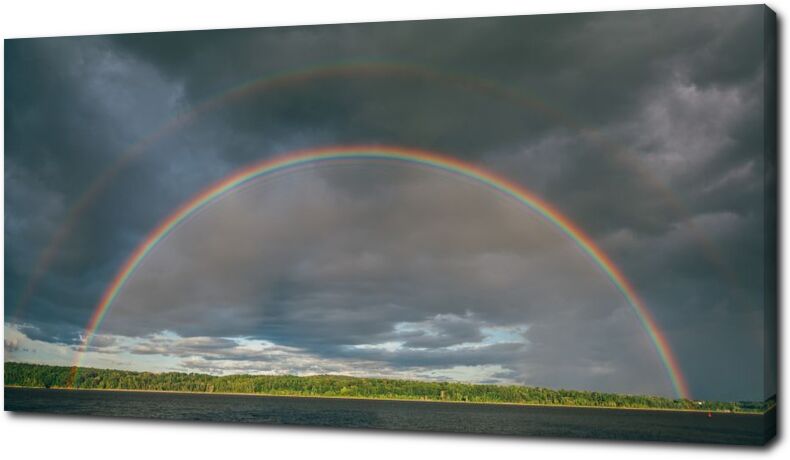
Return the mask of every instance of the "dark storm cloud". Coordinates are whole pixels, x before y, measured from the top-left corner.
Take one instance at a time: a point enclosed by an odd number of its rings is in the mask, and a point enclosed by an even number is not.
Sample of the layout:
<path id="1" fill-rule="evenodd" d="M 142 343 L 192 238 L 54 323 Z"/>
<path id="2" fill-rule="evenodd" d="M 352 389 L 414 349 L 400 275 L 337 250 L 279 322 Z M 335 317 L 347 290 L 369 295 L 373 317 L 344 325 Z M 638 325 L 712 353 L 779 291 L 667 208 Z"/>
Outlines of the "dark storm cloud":
<path id="1" fill-rule="evenodd" d="M 445 315 L 440 315 L 426 322 L 426 324 L 421 324 L 419 329 L 397 332 L 394 338 L 405 339 L 403 346 L 407 348 L 430 349 L 457 345 L 469 342 L 480 342 L 483 338 L 479 326 L 472 320 L 455 316 Z"/>
<path id="2" fill-rule="evenodd" d="M 171 338 L 161 337 L 152 337 L 144 342 L 133 347 L 131 352 L 137 354 L 169 354 L 181 356 L 188 356 L 196 354 L 227 351 L 236 347 L 238 343 L 234 340 L 212 337 L 192 337 L 175 340 Z"/>
<path id="3" fill-rule="evenodd" d="M 69 345 L 76 345 L 81 341 L 80 336 L 81 329 L 71 327 L 63 321 L 50 322 L 45 320 L 40 320 L 33 324 L 20 324 L 16 328 L 31 340 L 36 340 L 59 343 Z"/>
<path id="4" fill-rule="evenodd" d="M 23 40 L 6 41 L 6 260 L 6 320 L 32 339 L 76 345 L 98 297 L 126 256 L 156 223 L 201 188 L 248 162 L 297 148 L 334 144 L 383 143 L 439 150 L 500 172 L 544 197 L 595 238 L 633 282 L 666 332 L 698 397 L 762 399 L 763 217 L 763 114 L 762 6 L 634 12 Z M 321 358 L 379 365 L 390 373 L 409 368 L 428 376 L 432 367 L 501 365 L 492 375 L 547 386 L 666 392 L 649 347 L 633 316 L 593 266 L 538 221 L 476 189 L 446 183 L 409 170 L 357 167 L 277 179 L 262 192 L 245 193 L 203 213 L 159 248 L 133 278 L 106 321 L 107 333 L 148 338 L 132 352 L 184 357 L 196 368 L 243 369 L 241 361 L 276 355 L 251 353 L 229 336 L 253 338 L 306 352 L 315 360 L 302 363 L 289 354 L 293 368 L 341 371 Z M 294 71 L 301 76 L 230 101 L 162 137 L 118 174 L 78 220 L 25 308 L 13 312 L 41 253 L 83 191 L 133 144 L 161 127 L 168 119 L 247 81 Z M 298 70 L 349 63 L 407 64 L 422 70 L 373 72 L 349 65 L 331 75 Z M 149 338 L 166 329 L 180 335 L 182 340 Z M 507 326 L 529 326 L 527 332 L 503 332 Z M 363 347 L 398 342 L 398 349 Z M 452 348 L 477 343 L 474 351 Z"/>

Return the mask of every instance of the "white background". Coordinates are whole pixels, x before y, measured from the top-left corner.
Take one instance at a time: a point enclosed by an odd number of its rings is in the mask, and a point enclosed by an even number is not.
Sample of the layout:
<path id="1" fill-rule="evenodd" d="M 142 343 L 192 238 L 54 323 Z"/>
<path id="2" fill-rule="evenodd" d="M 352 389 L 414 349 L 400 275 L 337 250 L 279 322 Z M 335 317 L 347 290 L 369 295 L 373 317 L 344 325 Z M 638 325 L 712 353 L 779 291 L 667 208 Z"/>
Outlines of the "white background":
<path id="1" fill-rule="evenodd" d="M 669 456 L 698 460 L 733 457 L 756 457 L 787 458 L 790 448 L 782 436 L 767 448 L 715 447 L 661 444 L 520 438 L 351 430 L 123 420 L 11 414 L 4 412 L 0 418 L 0 455 L 7 459 L 28 458 L 89 458 L 138 459 L 142 456 L 185 458 L 301 457 L 326 458 L 481 458 L 500 460 L 511 458 L 580 457 L 587 459 L 648 459 Z M 403 0 L 386 2 L 358 0 L 289 0 L 273 2 L 230 0 L 167 2 L 163 0 L 127 0 L 120 2 L 93 0 L 40 1 L 7 0 L 0 5 L 0 34 L 3 38 L 244 27 L 455 17 L 464 17 L 740 4 L 732 1 L 653 0 L 649 1 L 574 1 L 556 0 L 537 3 L 509 0 L 447 1 Z M 781 18 L 790 8 L 776 1 L 769 4 Z M 781 132 L 786 132 L 788 121 L 784 116 Z M 787 178 L 787 162 L 783 162 L 782 175 Z M 789 275 L 785 272 L 781 283 L 785 285 Z M 781 86 L 787 88 L 787 78 L 782 78 Z M 783 51 L 780 62 L 785 60 L 787 53 Z"/>

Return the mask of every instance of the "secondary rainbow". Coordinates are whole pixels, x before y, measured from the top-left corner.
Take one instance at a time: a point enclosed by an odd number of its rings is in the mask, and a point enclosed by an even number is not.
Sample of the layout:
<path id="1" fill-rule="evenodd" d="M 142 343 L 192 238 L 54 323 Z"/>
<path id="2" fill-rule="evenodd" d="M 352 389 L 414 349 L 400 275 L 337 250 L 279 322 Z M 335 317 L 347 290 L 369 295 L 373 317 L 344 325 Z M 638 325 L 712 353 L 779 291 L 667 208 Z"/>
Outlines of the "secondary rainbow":
<path id="1" fill-rule="evenodd" d="M 32 297 L 40 281 L 48 271 L 60 251 L 61 246 L 80 221 L 84 213 L 123 170 L 137 158 L 146 153 L 150 147 L 179 129 L 222 107 L 237 101 L 244 101 L 257 94 L 313 81 L 328 80 L 335 78 L 366 77 L 399 77 L 443 83 L 493 96 L 503 101 L 528 108 L 568 126 L 573 126 L 562 115 L 530 96 L 490 81 L 475 77 L 441 71 L 404 62 L 384 61 L 346 61 L 329 63 L 270 74 L 233 86 L 181 113 L 168 120 L 159 128 L 121 152 L 113 162 L 99 174 L 68 210 L 66 216 L 36 260 L 33 270 L 12 312 L 19 322 L 24 308 Z"/>
<path id="2" fill-rule="evenodd" d="M 487 79 L 401 62 L 375 60 L 335 62 L 266 75 L 231 87 L 167 121 L 164 125 L 128 148 L 118 156 L 116 160 L 96 178 L 69 209 L 64 220 L 57 229 L 37 258 L 27 282 L 15 306 L 11 311 L 17 322 L 22 322 L 21 314 L 60 251 L 61 246 L 72 232 L 84 213 L 127 165 L 147 151 L 149 147 L 170 134 L 219 108 L 236 101 L 243 101 L 256 94 L 286 87 L 292 85 L 325 79 L 355 77 L 403 77 L 446 84 L 488 95 L 507 103 L 526 108 L 576 132 L 600 146 L 610 159 L 625 164 L 663 196 L 665 201 L 681 216 L 690 216 L 688 209 L 662 181 L 623 148 L 612 144 L 597 132 L 585 128 L 577 121 L 524 92 Z M 728 267 L 716 246 L 701 232 L 696 229 L 692 221 L 688 221 L 691 234 L 700 245 L 705 256 L 726 278 L 728 286 L 738 286 L 739 282 L 734 272 Z"/>
<path id="3" fill-rule="evenodd" d="M 621 271 L 593 240 L 566 217 L 546 202 L 522 186 L 496 174 L 480 167 L 442 154 L 421 150 L 398 147 L 373 145 L 339 146 L 297 151 L 271 159 L 267 159 L 235 172 L 199 193 L 183 205 L 158 225 L 130 255 L 104 292 L 87 326 L 82 350 L 88 349 L 92 340 L 114 301 L 146 256 L 181 223 L 200 210 L 226 194 L 260 177 L 307 165 L 326 162 L 356 160 L 380 160 L 408 163 L 446 172 L 481 183 L 491 189 L 517 201 L 542 217 L 565 235 L 599 267 L 633 309 L 651 340 L 665 368 L 678 397 L 690 399 L 690 393 L 681 369 L 665 336 L 658 326 L 653 316 Z M 73 368 L 78 369 L 83 352 L 78 352 Z"/>

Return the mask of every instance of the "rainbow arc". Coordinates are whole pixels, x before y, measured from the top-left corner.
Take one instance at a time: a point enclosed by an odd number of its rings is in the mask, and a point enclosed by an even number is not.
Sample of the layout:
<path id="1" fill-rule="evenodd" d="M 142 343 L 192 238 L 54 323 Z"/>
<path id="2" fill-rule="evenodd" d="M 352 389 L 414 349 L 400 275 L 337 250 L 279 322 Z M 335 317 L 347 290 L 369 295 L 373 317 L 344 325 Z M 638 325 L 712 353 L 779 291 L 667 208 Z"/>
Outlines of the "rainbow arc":
<path id="1" fill-rule="evenodd" d="M 362 145 L 358 146 L 340 146 L 296 151 L 286 155 L 264 160 L 233 173 L 194 196 L 158 225 L 137 247 L 126 260 L 104 292 L 87 325 L 82 350 L 88 349 L 92 340 L 122 289 L 140 266 L 143 261 L 176 227 L 207 206 L 229 193 L 259 178 L 269 175 L 288 172 L 301 166 L 342 161 L 390 161 L 422 166 L 472 180 L 520 203 L 552 225 L 567 237 L 600 269 L 635 312 L 661 360 L 674 389 L 678 397 L 690 399 L 690 392 L 682 371 L 666 337 L 644 302 L 622 272 L 591 238 L 569 219 L 548 203 L 522 186 L 485 169 L 449 156 L 422 150 L 390 146 Z M 74 368 L 78 370 L 84 351 L 79 351 L 76 356 Z"/>

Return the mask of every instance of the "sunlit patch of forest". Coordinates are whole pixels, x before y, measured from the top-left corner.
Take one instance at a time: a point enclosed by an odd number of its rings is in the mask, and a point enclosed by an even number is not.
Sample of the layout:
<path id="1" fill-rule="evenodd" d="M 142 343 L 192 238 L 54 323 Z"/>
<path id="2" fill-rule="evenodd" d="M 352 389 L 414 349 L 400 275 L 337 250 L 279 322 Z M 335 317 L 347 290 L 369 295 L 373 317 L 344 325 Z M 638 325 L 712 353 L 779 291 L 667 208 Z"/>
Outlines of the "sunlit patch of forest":
<path id="1" fill-rule="evenodd" d="M 692 410 L 735 412 L 763 412 L 773 406 L 773 401 L 757 402 L 733 402 L 695 401 L 654 396 L 606 393 L 590 391 L 562 390 L 514 385 L 475 384 L 379 378 L 365 378 L 331 375 L 298 376 L 286 375 L 237 375 L 217 376 L 205 374 L 172 372 L 162 373 L 123 371 L 110 369 L 80 368 L 75 373 L 72 367 L 6 362 L 5 367 L 5 385 L 26 387 L 189 392 L 212 393 L 232 393 L 289 396 L 365 398 L 486 403 L 498 403 L 625 408 Z"/>

